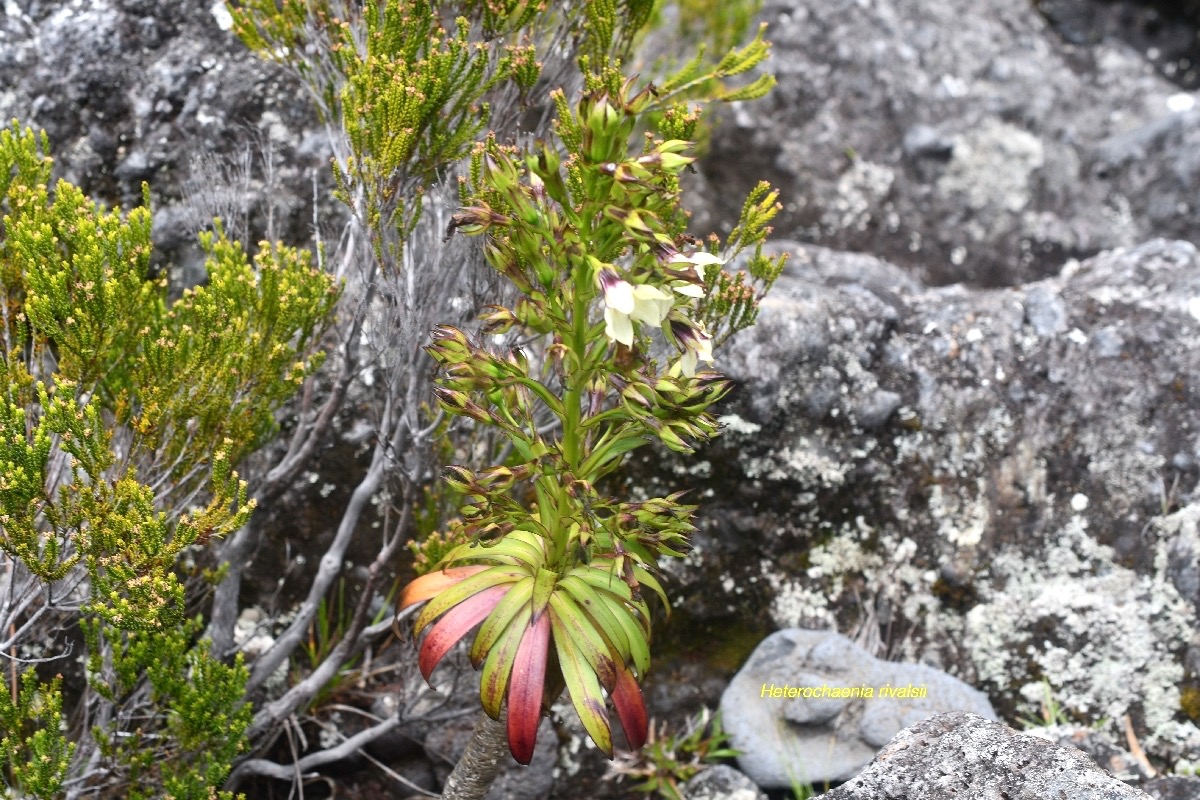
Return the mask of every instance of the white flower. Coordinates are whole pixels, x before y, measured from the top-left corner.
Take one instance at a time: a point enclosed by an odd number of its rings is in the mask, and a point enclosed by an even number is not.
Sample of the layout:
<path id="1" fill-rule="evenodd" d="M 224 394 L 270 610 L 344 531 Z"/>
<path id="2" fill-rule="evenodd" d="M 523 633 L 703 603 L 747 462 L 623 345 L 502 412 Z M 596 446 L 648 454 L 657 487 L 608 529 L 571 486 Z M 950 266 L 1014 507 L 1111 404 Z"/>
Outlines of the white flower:
<path id="1" fill-rule="evenodd" d="M 705 267 L 712 265 L 723 265 L 725 260 L 706 251 L 699 250 L 690 255 L 686 255 L 682 253 L 677 253 L 670 258 L 667 263 L 678 264 L 682 263 L 693 265 L 698 275 L 702 280 L 705 276 Z"/>
<path id="2" fill-rule="evenodd" d="M 654 286 L 643 284 L 633 285 L 619 278 L 613 270 L 605 268 L 599 271 L 598 280 L 604 292 L 606 333 L 609 339 L 617 341 L 627 346 L 633 346 L 633 321 L 657 327 L 661 325 L 674 304 L 671 295 Z"/>
<path id="3" fill-rule="evenodd" d="M 672 288 L 677 292 L 686 296 L 696 298 L 702 298 L 705 293 L 703 286 L 706 276 L 706 266 L 724 264 L 725 260 L 705 251 L 697 251 L 689 255 L 677 252 L 668 259 L 667 264 L 684 264 L 691 265 L 699 281 L 698 283 L 690 280 L 680 281 L 672 284 Z"/>
<path id="4" fill-rule="evenodd" d="M 698 360 L 713 364 L 712 345 L 712 338 L 699 326 L 693 327 L 686 322 L 671 320 L 671 330 L 677 342 L 683 346 L 683 352 L 678 362 L 683 373 L 688 377 L 694 377 Z"/>
<path id="5" fill-rule="evenodd" d="M 673 290 L 685 296 L 696 298 L 703 298 L 705 293 L 703 287 L 694 283 L 680 281 L 671 285 Z"/>

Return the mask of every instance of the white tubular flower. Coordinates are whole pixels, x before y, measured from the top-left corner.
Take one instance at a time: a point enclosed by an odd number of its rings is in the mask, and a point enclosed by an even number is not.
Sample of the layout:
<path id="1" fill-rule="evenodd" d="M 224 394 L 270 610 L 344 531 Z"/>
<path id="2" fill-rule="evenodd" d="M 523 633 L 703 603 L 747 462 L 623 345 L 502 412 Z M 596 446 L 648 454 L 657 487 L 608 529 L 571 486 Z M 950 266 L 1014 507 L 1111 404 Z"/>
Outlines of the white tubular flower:
<path id="1" fill-rule="evenodd" d="M 694 377 L 698 360 L 712 364 L 714 359 L 712 353 L 712 338 L 699 326 L 694 327 L 684 321 L 671 320 L 671 331 L 677 341 L 684 349 L 679 361 L 680 368 L 687 377 Z"/>
<path id="2" fill-rule="evenodd" d="M 673 305 L 672 296 L 656 287 L 644 284 L 633 285 L 622 279 L 611 269 L 605 268 L 598 271 L 597 278 L 604 292 L 606 333 L 609 339 L 617 341 L 627 346 L 633 346 L 633 322 L 660 327 Z"/>
<path id="3" fill-rule="evenodd" d="M 689 255 L 676 253 L 670 257 L 666 263 L 675 265 L 682 264 L 690 265 L 694 270 L 699 282 L 681 281 L 672 284 L 672 288 L 679 293 L 692 298 L 702 298 L 705 294 L 703 286 L 706 276 L 706 267 L 710 265 L 723 265 L 726 261 L 705 251 L 697 251 Z"/>
<path id="4" fill-rule="evenodd" d="M 703 280 L 705 276 L 705 268 L 710 265 L 723 265 L 725 260 L 706 251 L 699 250 L 689 255 L 681 253 L 677 253 L 670 258 L 667 263 L 676 264 L 689 264 L 693 266 L 698 276 Z"/>

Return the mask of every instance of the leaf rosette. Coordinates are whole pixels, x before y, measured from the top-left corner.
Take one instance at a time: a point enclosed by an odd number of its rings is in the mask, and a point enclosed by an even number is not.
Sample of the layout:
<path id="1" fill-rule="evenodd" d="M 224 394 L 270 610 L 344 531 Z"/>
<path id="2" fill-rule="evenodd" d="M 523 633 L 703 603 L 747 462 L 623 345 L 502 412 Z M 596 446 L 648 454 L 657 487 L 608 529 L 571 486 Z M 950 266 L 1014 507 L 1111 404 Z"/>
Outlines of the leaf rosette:
<path id="1" fill-rule="evenodd" d="M 542 710 L 565 686 L 575 710 L 592 740 L 610 759 L 613 754 L 612 730 L 604 694 L 610 698 L 631 749 L 639 749 L 646 741 L 648 722 L 639 680 L 649 668 L 650 611 L 639 590 L 647 585 L 667 603 L 661 584 L 648 570 L 621 557 L 599 557 L 561 572 L 552 568 L 548 543 L 541 535 L 517 529 L 492 546 L 463 545 L 446 556 L 441 568 L 416 579 L 406 587 L 399 603 L 404 608 L 428 600 L 413 625 L 417 635 L 428 629 L 419 653 L 419 666 L 426 681 L 452 647 L 478 626 L 468 654 L 473 667 L 481 669 L 480 696 L 486 714 L 498 720 L 507 702 L 507 729 L 510 751 L 519 764 L 530 763 Z"/>

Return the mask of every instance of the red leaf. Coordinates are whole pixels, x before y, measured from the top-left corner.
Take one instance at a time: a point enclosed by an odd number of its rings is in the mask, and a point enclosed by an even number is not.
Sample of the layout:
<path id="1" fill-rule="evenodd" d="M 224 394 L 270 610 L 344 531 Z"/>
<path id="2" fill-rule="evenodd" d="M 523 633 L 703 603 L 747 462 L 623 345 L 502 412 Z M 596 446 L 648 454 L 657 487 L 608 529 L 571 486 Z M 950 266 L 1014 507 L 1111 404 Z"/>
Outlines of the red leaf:
<path id="1" fill-rule="evenodd" d="M 616 682 L 610 695 L 631 749 L 636 751 L 646 743 L 648 729 L 648 718 L 641 690 L 631 670 L 626 667 L 620 667 L 617 672 Z"/>
<path id="2" fill-rule="evenodd" d="M 523 637 L 515 655 L 508 692 L 508 715 L 507 728 L 510 751 L 517 762 L 527 766 L 532 758 L 541 716 L 550 633 L 550 614 L 543 613 L 531 622 Z"/>
<path id="3" fill-rule="evenodd" d="M 451 648 L 468 632 L 486 618 L 510 587 L 507 584 L 488 588 L 468 598 L 447 612 L 427 634 L 419 654 L 419 667 L 427 683 L 433 670 Z"/>
<path id="4" fill-rule="evenodd" d="M 470 576 L 488 568 L 488 565 L 470 565 L 449 568 L 428 573 L 415 579 L 406 586 L 402 592 L 399 606 L 401 610 L 415 604 L 429 599 L 435 596 L 445 589 L 458 583 Z"/>

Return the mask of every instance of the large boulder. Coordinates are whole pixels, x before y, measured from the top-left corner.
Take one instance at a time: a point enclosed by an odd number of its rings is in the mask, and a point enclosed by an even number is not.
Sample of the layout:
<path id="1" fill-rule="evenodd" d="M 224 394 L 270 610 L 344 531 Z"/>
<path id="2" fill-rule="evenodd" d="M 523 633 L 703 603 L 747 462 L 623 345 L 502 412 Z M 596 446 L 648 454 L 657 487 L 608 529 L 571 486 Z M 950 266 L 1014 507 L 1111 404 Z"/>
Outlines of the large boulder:
<path id="1" fill-rule="evenodd" d="M 945 711 L 964 709 L 995 720 L 995 715 L 985 696 L 958 680 L 929 666 L 879 661 L 845 637 L 833 632 L 790 629 L 777 632 L 764 640 L 727 688 L 721 703 L 722 719 L 733 746 L 742 752 L 737 759 L 742 770 L 760 786 L 775 788 L 848 779 L 862 769 L 897 732 L 912 724 Z"/>
<path id="2" fill-rule="evenodd" d="M 1076 749 L 1060 746 L 1036 737 L 1022 736 L 1002 725 L 962 711 L 939 715 L 901 731 L 863 772 L 838 788 L 819 796 L 816 800 L 959 800 L 963 798 L 1005 798 L 1009 800 L 1047 800 L 1051 798 L 1070 798 L 1074 800 L 1147 800 L 1149 795 L 1110 776 Z"/>
<path id="3" fill-rule="evenodd" d="M 1192 243 L 1158 240 L 1066 265 L 1060 274 L 1022 287 L 990 290 L 923 286 L 903 270 L 875 257 L 780 242 L 794 257 L 752 328 L 718 354 L 717 366 L 739 385 L 722 414 L 726 433 L 696 461 L 672 463 L 654 492 L 684 481 L 706 499 L 704 525 L 686 562 L 672 566 L 679 606 L 721 638 L 749 628 L 818 628 L 848 632 L 873 655 L 934 665 L 986 691 L 1004 719 L 1040 716 L 1044 678 L 1071 722 L 1101 723 L 1114 741 L 1128 712 L 1152 755 L 1167 762 L 1200 756 L 1194 704 L 1200 649 L 1197 645 L 1196 483 L 1200 473 L 1200 399 L 1194 377 L 1200 373 L 1200 255 Z"/>
<path id="4" fill-rule="evenodd" d="M 1194 97 L 1154 71 L 1144 54 L 1115 39 L 1071 45 L 1039 14 L 1033 2 L 1004 0 L 767 0 L 761 13 L 775 50 L 768 66 L 780 83 L 765 100 L 737 107 L 714 132 L 711 152 L 703 167 L 721 217 L 732 218 L 735 203 L 756 180 L 771 179 L 782 190 L 785 206 L 776 229 L 785 235 L 831 247 L 871 252 L 938 282 L 1013 285 L 1058 270 L 1069 256 L 1086 256 L 1106 248 L 1133 245 L 1152 236 L 1198 239 L 1195 188 L 1200 169 L 1200 113 Z"/>

